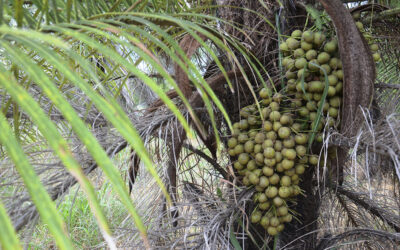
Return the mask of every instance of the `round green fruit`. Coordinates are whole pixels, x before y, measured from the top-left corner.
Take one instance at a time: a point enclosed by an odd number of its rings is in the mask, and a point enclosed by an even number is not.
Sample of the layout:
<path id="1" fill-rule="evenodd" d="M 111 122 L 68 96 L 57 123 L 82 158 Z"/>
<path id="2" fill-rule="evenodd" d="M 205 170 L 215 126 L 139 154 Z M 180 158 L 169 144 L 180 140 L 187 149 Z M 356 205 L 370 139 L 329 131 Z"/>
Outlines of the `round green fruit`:
<path id="1" fill-rule="evenodd" d="M 274 203 L 275 207 L 279 207 L 283 205 L 284 203 L 284 201 L 281 197 L 277 196 L 273 199 L 273 205 Z"/>
<path id="2" fill-rule="evenodd" d="M 326 37 L 323 33 L 319 32 L 318 32 L 314 34 L 314 41 L 313 41 L 316 46 L 319 47 L 323 44 L 326 39 Z"/>
<path id="3" fill-rule="evenodd" d="M 327 52 L 323 52 L 319 54 L 317 58 L 318 63 L 321 65 L 326 63 L 329 62 L 330 58 L 330 56 Z"/>
<path id="4" fill-rule="evenodd" d="M 253 212 L 251 216 L 251 222 L 255 224 L 261 221 L 262 213 L 259 211 L 257 210 Z"/>
<path id="5" fill-rule="evenodd" d="M 274 186 L 270 186 L 266 189 L 265 194 L 268 198 L 272 198 L 276 197 L 278 193 L 278 189 Z"/>
<path id="6" fill-rule="evenodd" d="M 305 53 L 307 54 L 305 55 L 307 60 L 312 61 L 310 60 L 316 59 L 318 55 L 317 51 L 313 50 L 309 50 Z"/>
<path id="7" fill-rule="evenodd" d="M 291 33 L 291 37 L 296 38 L 301 38 L 302 36 L 302 31 L 300 30 L 295 30 Z"/>
<path id="8" fill-rule="evenodd" d="M 273 168 L 267 167 L 266 166 L 262 168 L 262 171 L 265 176 L 269 177 L 273 175 L 274 175 L 274 171 Z"/>
<path id="9" fill-rule="evenodd" d="M 302 39 L 307 42 L 310 43 L 312 43 L 314 40 L 314 33 L 312 31 L 308 30 L 306 31 L 304 31 L 302 35 Z"/>
<path id="10" fill-rule="evenodd" d="M 296 39 L 291 37 L 287 39 L 286 42 L 287 46 L 289 49 L 290 50 L 294 50 L 300 47 L 300 41 L 299 41 Z"/>
<path id="11" fill-rule="evenodd" d="M 307 60 L 304 58 L 299 58 L 295 60 L 295 67 L 298 69 L 302 69 L 306 67 L 307 65 Z"/>

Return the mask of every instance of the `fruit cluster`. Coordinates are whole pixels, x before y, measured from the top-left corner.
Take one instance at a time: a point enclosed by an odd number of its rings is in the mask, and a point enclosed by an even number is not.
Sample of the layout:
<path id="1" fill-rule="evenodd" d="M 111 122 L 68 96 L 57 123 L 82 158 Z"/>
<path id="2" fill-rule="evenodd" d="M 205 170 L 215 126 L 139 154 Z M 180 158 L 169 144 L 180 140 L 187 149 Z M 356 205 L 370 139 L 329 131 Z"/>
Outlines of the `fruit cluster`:
<path id="1" fill-rule="evenodd" d="M 289 210 L 289 201 L 294 201 L 294 197 L 300 194 L 301 190 L 298 185 L 301 176 L 309 165 L 315 165 L 319 162 L 317 155 L 307 155 L 308 134 L 300 132 L 302 125 L 294 121 L 292 110 L 286 108 L 290 100 L 278 93 L 271 97 L 267 89 L 262 89 L 260 93 L 262 110 L 258 109 L 255 104 L 243 108 L 240 113 L 242 120 L 234 125 L 234 135 L 228 140 L 229 154 L 236 159 L 234 167 L 243 178 L 243 183 L 247 186 L 255 186 L 256 193 L 252 197 L 257 206 L 251 215 L 251 223 L 258 223 L 265 228 L 270 235 L 275 235 L 284 229 L 284 223 L 292 221 L 292 215 Z"/>
<path id="2" fill-rule="evenodd" d="M 336 38 L 328 40 L 324 34 L 320 32 L 313 32 L 309 30 L 302 32 L 296 29 L 286 41 L 280 44 L 280 48 L 285 56 L 282 63 L 286 71 L 285 75 L 287 79 L 287 94 L 293 97 L 292 108 L 296 108 L 296 113 L 308 126 L 306 127 L 309 131 L 320 132 L 327 123 L 330 128 L 337 125 L 337 119 L 341 102 L 341 97 L 343 85 L 342 81 L 343 79 L 342 63 L 339 57 L 338 50 L 338 44 Z M 316 141 L 322 141 L 322 136 L 318 135 Z"/>
<path id="3" fill-rule="evenodd" d="M 295 197 L 302 193 L 299 184 L 303 174 L 309 166 L 316 166 L 319 160 L 317 155 L 310 154 L 309 149 L 314 139 L 319 142 L 323 142 L 321 131 L 326 127 L 337 127 L 339 123 L 339 110 L 342 100 L 343 79 L 342 62 L 339 56 L 337 38 L 329 38 L 322 32 L 305 31 L 295 30 L 285 41 L 280 44 L 280 49 L 284 56 L 282 63 L 285 70 L 286 83 L 280 93 L 273 94 L 271 90 L 264 88 L 259 92 L 261 102 L 243 108 L 240 112 L 241 120 L 233 125 L 234 129 L 232 137 L 228 141 L 229 154 L 235 161 L 233 165 L 238 174 L 242 177 L 243 184 L 247 186 L 254 186 L 256 191 L 252 199 L 256 206 L 250 217 L 252 223 L 259 224 L 266 229 L 269 235 L 276 235 L 284 229 L 284 223 L 288 223 L 292 220 L 295 212 L 289 208 L 296 201 Z M 380 61 L 378 46 L 372 42 L 370 46 L 375 61 Z M 357 26 L 368 40 L 369 33 L 365 32 L 361 23 L 357 22 Z"/>

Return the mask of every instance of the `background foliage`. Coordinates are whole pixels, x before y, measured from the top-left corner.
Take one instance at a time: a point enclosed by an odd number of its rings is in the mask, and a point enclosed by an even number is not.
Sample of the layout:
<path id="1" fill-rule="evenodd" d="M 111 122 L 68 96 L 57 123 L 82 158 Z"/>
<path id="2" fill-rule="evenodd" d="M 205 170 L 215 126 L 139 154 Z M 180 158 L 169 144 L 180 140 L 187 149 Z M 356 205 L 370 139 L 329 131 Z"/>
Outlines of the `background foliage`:
<path id="1" fill-rule="evenodd" d="M 400 40 L 398 1 L 382 1 L 371 3 L 352 1 L 350 6 L 363 13 L 366 27 L 378 42 L 383 61 L 377 66 L 374 106 L 364 112 L 364 123 L 356 137 L 348 138 L 334 132 L 326 134 L 324 145 L 346 146 L 352 148 L 347 158 L 344 185 L 338 186 L 319 182 L 319 173 L 313 173 L 308 182 L 304 202 L 299 205 L 299 221 L 289 228 L 272 244 L 272 239 L 250 224 L 245 213 L 252 210 L 250 199 L 253 191 L 241 187 L 234 175 L 224 144 L 229 136 L 232 122 L 239 120 L 239 109 L 257 100 L 257 90 L 261 87 L 279 88 L 282 78 L 277 41 L 295 28 L 303 28 L 306 22 L 328 27 L 332 24 L 321 6 L 313 1 L 251 1 L 227 0 L 213 1 L 149 0 L 79 1 L 75 0 L 15 1 L 1 0 L 0 5 L 0 216 L 0 241 L 4 249 L 17 249 L 24 245 L 49 248 L 54 244 L 61 249 L 92 247 L 154 247 L 222 249 L 247 247 L 298 249 L 323 249 L 344 243 L 371 248 L 399 245 L 400 239 L 399 189 L 400 169 L 400 124 L 399 120 Z M 319 166 L 319 171 L 325 171 L 327 166 Z"/>

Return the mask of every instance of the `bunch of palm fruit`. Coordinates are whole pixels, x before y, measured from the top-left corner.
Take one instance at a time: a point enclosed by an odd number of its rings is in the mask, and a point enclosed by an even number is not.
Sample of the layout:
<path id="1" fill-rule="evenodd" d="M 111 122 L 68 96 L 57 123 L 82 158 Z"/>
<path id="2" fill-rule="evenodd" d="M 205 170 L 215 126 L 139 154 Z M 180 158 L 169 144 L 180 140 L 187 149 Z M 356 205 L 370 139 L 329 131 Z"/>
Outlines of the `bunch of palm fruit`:
<path id="1" fill-rule="evenodd" d="M 317 155 L 307 155 L 307 149 L 308 137 L 307 133 L 300 133 L 302 124 L 295 122 L 292 109 L 287 108 L 290 100 L 278 93 L 270 97 L 268 90 L 264 88 L 259 92 L 262 100 L 260 104 L 262 109 L 257 108 L 255 104 L 243 108 L 240 113 L 242 118 L 240 122 L 234 124 L 234 135 L 228 140 L 229 154 L 237 159 L 234 164 L 234 168 L 243 178 L 243 183 L 247 186 L 254 186 L 256 191 L 252 199 L 257 205 L 251 216 L 252 223 L 260 223 L 270 235 L 275 235 L 284 229 L 284 223 L 291 221 L 293 216 L 289 209 L 290 202 L 295 201 L 294 197 L 300 194 L 301 190 L 298 186 L 301 176 L 309 165 L 315 165 L 319 162 Z"/>
<path id="2" fill-rule="evenodd" d="M 342 100 L 343 78 L 342 63 L 339 56 L 337 39 L 333 37 L 328 39 L 324 33 L 319 32 L 295 30 L 285 41 L 280 44 L 280 49 L 284 56 L 282 63 L 285 70 L 286 85 L 281 92 L 273 94 L 270 89 L 264 88 L 259 92 L 260 102 L 243 108 L 240 112 L 241 120 L 233 125 L 234 129 L 233 135 L 228 141 L 229 154 L 235 160 L 233 167 L 242 178 L 243 185 L 255 187 L 256 192 L 253 197 L 256 206 L 250 217 L 252 223 L 259 224 L 266 229 L 269 235 L 276 235 L 284 229 L 284 223 L 289 223 L 293 218 L 296 212 L 290 209 L 291 203 L 296 202 L 296 197 L 302 192 L 298 185 L 303 174 L 309 166 L 314 166 L 318 164 L 319 160 L 317 155 L 310 154 L 309 149 L 313 140 L 322 141 L 321 131 L 325 128 L 335 127 L 339 125 L 339 110 Z M 370 44 L 374 60 L 380 60 L 377 44 Z M 368 37 L 362 26 L 357 21 L 357 26 L 364 35 Z"/>

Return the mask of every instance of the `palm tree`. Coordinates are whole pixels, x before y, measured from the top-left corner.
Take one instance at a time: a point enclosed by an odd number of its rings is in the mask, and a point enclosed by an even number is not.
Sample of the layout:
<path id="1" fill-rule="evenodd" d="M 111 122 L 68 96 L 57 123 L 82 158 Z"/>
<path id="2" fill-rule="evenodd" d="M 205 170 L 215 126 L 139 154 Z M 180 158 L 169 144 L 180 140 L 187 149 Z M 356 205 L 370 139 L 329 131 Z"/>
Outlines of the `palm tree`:
<path id="1" fill-rule="evenodd" d="M 356 246 L 375 249 L 380 243 L 387 247 L 398 246 L 400 239 L 399 191 L 400 167 L 398 82 L 400 50 L 397 1 L 364 4 L 359 1 L 241 1 L 237 0 L 201 1 L 125 1 L 19 0 L 15 1 L 0 1 L 1 64 L 0 68 L 1 104 L 0 120 L 1 180 L 0 218 L 1 228 L 0 241 L 4 249 L 20 249 L 21 244 L 16 233 L 39 218 L 47 226 L 58 248 L 67 249 L 75 247 L 55 204 L 75 185 L 79 185 L 85 193 L 105 243 L 109 248 L 124 247 L 204 248 L 219 249 L 229 248 L 324 249 L 349 241 Z M 345 77 L 341 126 L 340 131 L 326 131 L 324 143 L 312 143 L 312 151 L 324 157 L 328 148 L 337 150 L 338 159 L 328 171 L 326 164 L 307 170 L 300 185 L 305 195 L 292 206 L 296 219 L 278 236 L 271 238 L 261 226 L 251 224 L 248 218 L 255 206 L 251 200 L 255 189 L 242 187 L 242 180 L 233 168 L 225 147 L 242 108 L 259 101 L 258 90 L 264 88 L 279 90 L 286 88 L 279 44 L 293 30 L 310 26 L 332 31 L 336 28 Z M 130 231 L 112 230 L 95 191 L 90 174 L 100 168 L 131 218 L 120 225 Z M 366 27 L 379 46 L 382 58 L 376 69 L 364 39 L 357 29 L 350 13 L 361 13 Z M 129 153 L 128 186 L 113 159 L 127 149 Z M 393 191 L 375 183 L 391 179 Z M 361 4 L 349 11 L 342 2 Z"/>

